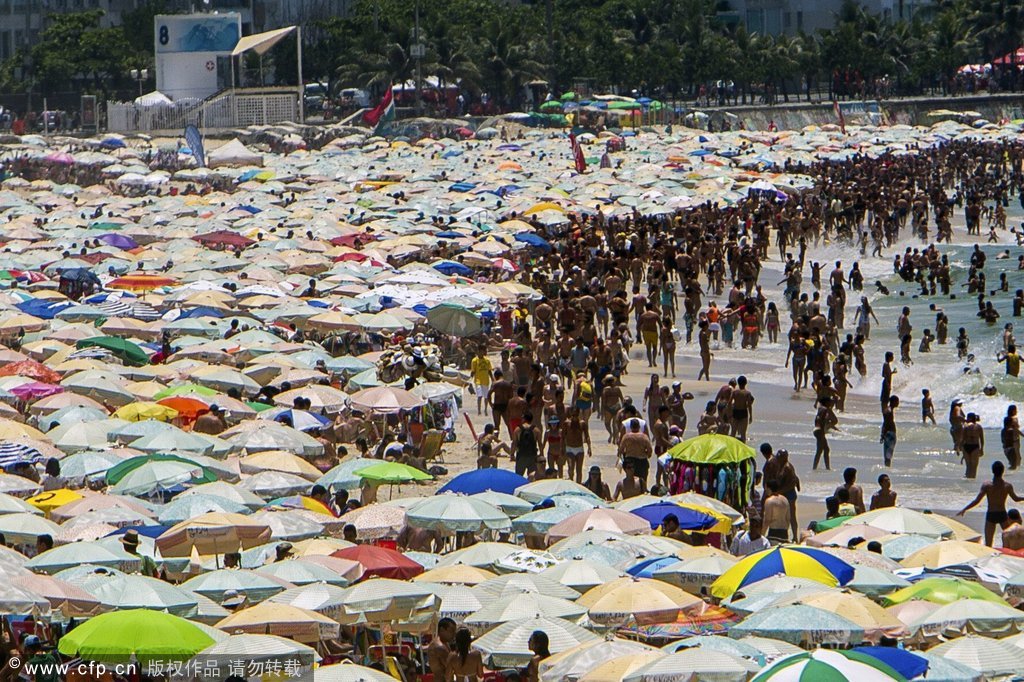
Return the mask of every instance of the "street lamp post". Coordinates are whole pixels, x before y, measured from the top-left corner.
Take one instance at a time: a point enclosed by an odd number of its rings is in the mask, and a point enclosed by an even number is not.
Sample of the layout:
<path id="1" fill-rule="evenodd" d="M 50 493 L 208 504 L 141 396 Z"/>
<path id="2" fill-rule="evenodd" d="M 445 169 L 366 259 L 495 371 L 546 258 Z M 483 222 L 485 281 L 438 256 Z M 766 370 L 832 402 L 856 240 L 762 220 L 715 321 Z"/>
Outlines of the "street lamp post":
<path id="1" fill-rule="evenodd" d="M 140 97 L 143 95 L 143 83 L 148 80 L 149 74 L 148 69 L 143 69 L 131 69 L 130 72 L 131 76 L 138 84 L 138 92 Z"/>

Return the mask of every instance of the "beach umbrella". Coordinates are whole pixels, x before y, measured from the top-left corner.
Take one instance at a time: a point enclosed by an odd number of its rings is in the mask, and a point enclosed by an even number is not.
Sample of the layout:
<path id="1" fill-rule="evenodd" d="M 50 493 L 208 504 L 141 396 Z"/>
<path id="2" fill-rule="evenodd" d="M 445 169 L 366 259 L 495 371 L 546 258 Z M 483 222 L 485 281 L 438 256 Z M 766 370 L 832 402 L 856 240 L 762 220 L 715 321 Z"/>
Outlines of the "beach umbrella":
<path id="1" fill-rule="evenodd" d="M 643 506 L 629 511 L 629 512 L 647 521 L 652 529 L 660 527 L 664 522 L 665 517 L 671 514 L 677 518 L 680 528 L 684 530 L 693 530 L 706 531 L 713 530 L 719 522 L 715 516 L 670 502 L 665 501 Z M 725 528 L 715 531 L 728 533 L 731 529 L 731 522 L 725 518 Z"/>
<path id="2" fill-rule="evenodd" d="M 130 364 L 139 365 L 145 365 L 149 363 L 150 355 L 144 349 L 128 340 L 111 336 L 98 336 L 77 341 L 75 346 L 79 349 L 90 348 L 101 348 L 109 351 L 115 356 Z"/>
<path id="3" fill-rule="evenodd" d="M 480 317 L 472 311 L 460 305 L 449 303 L 443 303 L 428 310 L 426 317 L 429 325 L 443 334 L 461 337 L 468 337 L 479 333 L 482 328 Z"/>
<path id="4" fill-rule="evenodd" d="M 316 612 L 336 620 L 342 615 L 345 598 L 346 590 L 335 584 L 317 582 L 287 589 L 270 597 L 269 601 L 298 607 Z"/>
<path id="5" fill-rule="evenodd" d="M 134 571 L 140 568 L 142 560 L 141 556 L 128 553 L 119 547 L 114 550 L 94 542 L 77 542 L 72 544 L 60 545 L 39 554 L 25 562 L 25 568 L 37 573 L 54 574 L 66 569 L 84 565 L 95 567 L 104 567 L 121 571 Z"/>
<path id="6" fill-rule="evenodd" d="M 310 482 L 306 479 L 299 476 L 278 471 L 263 471 L 256 474 L 248 475 L 239 483 L 239 487 L 252 493 L 261 498 L 268 500 L 283 497 L 298 495 L 309 490 Z"/>
<path id="7" fill-rule="evenodd" d="M 510 573 L 493 578 L 479 584 L 473 589 L 477 594 L 489 598 L 499 598 L 510 594 L 531 593 L 557 597 L 570 600 L 576 600 L 580 596 L 578 592 L 555 581 L 535 573 Z"/>
<path id="8" fill-rule="evenodd" d="M 900 638 L 908 633 L 906 626 L 897 618 L 879 605 L 863 595 L 843 591 L 829 590 L 791 599 L 785 599 L 775 603 L 780 606 L 789 603 L 797 603 L 840 614 L 863 628 L 866 640 L 877 641 L 884 637 Z"/>
<path id="9" fill-rule="evenodd" d="M 469 497 L 447 494 L 424 499 L 410 507 L 406 513 L 406 519 L 410 526 L 443 532 L 480 532 L 486 530 L 509 530 L 511 520 L 501 511 L 483 501 Z M 359 474 L 364 475 L 366 470 L 360 470 Z"/>
<path id="10" fill-rule="evenodd" d="M 604 639 L 595 639 L 586 641 L 549 657 L 540 663 L 539 675 L 542 682 L 578 681 L 581 677 L 612 659 L 635 655 L 654 654 L 660 651 L 654 647 L 642 643 L 615 637 Z"/>
<path id="11" fill-rule="evenodd" d="M 0 515 L 14 513 L 24 513 L 40 515 L 44 512 L 41 509 L 24 500 L 5 493 L 0 493 Z"/>
<path id="12" fill-rule="evenodd" d="M 910 586 L 909 582 L 890 572 L 868 566 L 854 565 L 854 578 L 844 587 L 864 594 L 872 598 L 878 598 L 902 588 Z"/>
<path id="13" fill-rule="evenodd" d="M 886 531 L 890 533 L 923 535 L 934 538 L 945 537 L 952 535 L 952 529 L 943 519 L 933 514 L 927 514 L 902 507 L 892 507 L 871 511 L 847 519 L 845 523 L 857 523 L 872 526 Z"/>
<path id="14" fill-rule="evenodd" d="M 587 607 L 591 621 L 607 624 L 620 624 L 633 623 L 644 624 L 673 622 L 679 615 L 681 611 L 694 608 L 704 602 L 672 585 L 651 579 L 627 577 L 617 579 L 591 589 L 577 600 L 578 604 Z"/>
<path id="15" fill-rule="evenodd" d="M 175 501 L 190 497 L 194 495 L 207 495 L 225 499 L 245 506 L 253 510 L 261 508 L 266 504 L 264 500 L 237 486 L 221 481 L 195 486 L 185 491 L 176 497 Z"/>
<path id="16" fill-rule="evenodd" d="M 911 633 L 921 639 L 950 639 L 969 633 L 1002 637 L 1019 632 L 1024 626 L 1024 613 L 1009 606 L 979 599 L 961 599 L 938 608 L 910 624 Z"/>
<path id="17" fill-rule="evenodd" d="M 662 647 L 663 651 L 673 652 L 681 649 L 694 647 L 724 651 L 743 658 L 748 658 L 758 662 L 771 661 L 802 652 L 801 648 L 780 640 L 750 636 L 736 639 L 714 635 L 699 635 L 672 642 Z"/>
<path id="18" fill-rule="evenodd" d="M 926 674 L 929 668 L 929 662 L 927 658 L 903 649 L 889 646 L 863 646 L 854 648 L 850 652 L 862 654 L 875 658 L 884 663 L 907 679 L 917 678 Z"/>
<path id="19" fill-rule="evenodd" d="M 27 588 L 12 583 L 9 577 L 0 586 L 0 614 L 9 616 L 31 614 L 41 617 L 49 617 L 50 603 L 46 598 Z"/>
<path id="20" fill-rule="evenodd" d="M 493 491 L 480 492 L 470 496 L 476 499 L 479 499 L 501 510 L 512 519 L 532 511 L 534 505 L 522 499 L 510 494 Z"/>
<path id="21" fill-rule="evenodd" d="M 548 531 L 548 536 L 551 541 L 555 541 L 569 537 L 588 530 L 605 530 L 629 535 L 649 532 L 650 527 L 647 521 L 633 514 L 612 509 L 593 509 L 577 513 L 551 527 Z"/>
<path id="22" fill-rule="evenodd" d="M 353 581 L 322 565 L 314 562 L 296 559 L 292 560 L 272 563 L 257 569 L 257 572 L 297 586 L 319 583 L 331 584 L 344 587 Z M 354 579 L 358 579 L 361 574 L 361 568 L 353 563 L 354 573 Z"/>
<path id="23" fill-rule="evenodd" d="M 314 670 L 313 682 L 393 682 L 395 678 L 382 671 L 350 663 L 346 661 L 338 664 L 318 667 Z"/>
<path id="24" fill-rule="evenodd" d="M 755 677 L 752 682 L 784 681 L 803 682 L 903 682 L 906 678 L 879 658 L 855 651 L 841 651 L 818 649 L 814 651 L 793 655 L 778 661 Z"/>
<path id="25" fill-rule="evenodd" d="M 719 434 L 705 434 L 681 442 L 669 449 L 668 454 L 673 458 L 698 463 L 713 464 L 740 463 L 756 456 L 754 449 L 737 439 L 730 436 Z"/>
<path id="26" fill-rule="evenodd" d="M 581 485 L 566 479 L 544 479 L 526 484 L 515 490 L 515 495 L 535 504 L 539 503 L 548 498 L 554 498 L 560 495 L 577 495 L 592 499 L 599 503 L 602 502 L 593 492 Z"/>
<path id="27" fill-rule="evenodd" d="M 673 557 L 671 563 L 656 568 L 652 573 L 651 577 L 677 586 L 692 593 L 699 593 L 702 587 L 712 583 L 736 564 L 737 559 L 715 555 L 691 559 L 677 560 Z"/>
<path id="28" fill-rule="evenodd" d="M 887 531 L 879 528 L 861 523 L 845 523 L 837 527 L 808 537 L 805 542 L 808 546 L 817 547 L 835 546 L 842 547 L 847 547 L 851 539 L 859 538 L 868 541 L 887 535 Z"/>
<path id="29" fill-rule="evenodd" d="M 478 631 L 483 631 L 502 623 L 521 619 L 545 617 L 552 618 L 562 618 L 572 621 L 577 621 L 588 612 L 586 607 L 567 600 L 549 596 L 527 593 L 523 594 L 511 594 L 489 602 L 464 620 L 465 625 Z"/>
<path id="30" fill-rule="evenodd" d="M 395 537 L 406 525 L 406 510 L 402 507 L 384 504 L 371 504 L 366 506 L 357 508 L 344 514 L 339 520 L 344 523 L 355 525 L 357 536 L 366 539 L 376 539 L 390 536 Z"/>
<path id="31" fill-rule="evenodd" d="M 931 682 L 982 682 L 983 676 L 977 671 L 950 658 L 946 658 L 925 652 L 916 652 L 916 654 L 928 662 L 928 668 L 927 679 Z"/>
<path id="32" fill-rule="evenodd" d="M 354 472 L 362 479 L 380 484 L 398 484 L 410 482 L 432 480 L 433 476 L 416 468 L 396 462 L 379 462 L 359 469 Z"/>
<path id="33" fill-rule="evenodd" d="M 723 651 L 696 648 L 681 650 L 671 654 L 661 656 L 629 672 L 620 678 L 623 682 L 660 682 L 668 676 L 688 675 L 689 679 L 697 681 L 745 682 L 751 674 L 760 670 L 760 666 L 755 662 L 743 659 Z M 580 680 L 589 682 L 595 670 Z"/>
<path id="34" fill-rule="evenodd" d="M 285 638 L 274 635 L 260 634 L 236 634 L 227 637 L 200 652 L 188 663 L 192 669 L 203 671 L 203 677 L 209 676 L 213 670 L 218 670 L 219 679 L 227 678 L 238 661 L 252 662 L 251 667 L 276 668 L 279 664 L 282 669 L 287 668 L 298 676 L 303 668 L 311 668 L 321 657 L 314 649 Z"/>
<path id="35" fill-rule="evenodd" d="M 377 387 L 364 389 L 353 394 L 350 399 L 350 403 L 354 408 L 369 412 L 381 414 L 392 414 L 421 407 L 425 404 L 424 400 L 402 389 L 388 386 Z"/>
<path id="36" fill-rule="evenodd" d="M 411 580 L 415 582 L 474 586 L 498 576 L 494 573 L 478 567 L 458 564 L 450 566 L 437 567 L 427 570 Z"/>
<path id="37" fill-rule="evenodd" d="M 912 600 L 922 600 L 943 605 L 953 603 L 963 599 L 987 600 L 998 604 L 1007 605 L 1005 600 L 977 583 L 954 577 L 928 577 L 914 583 L 910 586 L 891 593 L 883 598 L 883 604 L 888 605 L 902 604 Z"/>
<path id="38" fill-rule="evenodd" d="M 375 576 L 400 580 L 407 580 L 423 572 L 423 567 L 394 550 L 370 545 L 358 545 L 333 552 L 330 556 L 358 562 L 364 568 L 364 577 Z"/>
<path id="39" fill-rule="evenodd" d="M 533 656 L 528 646 L 529 639 L 534 631 L 540 630 L 546 633 L 549 639 L 549 648 L 552 653 L 558 653 L 587 641 L 600 641 L 599 637 L 591 632 L 566 620 L 546 618 L 542 617 L 504 623 L 475 640 L 472 646 L 482 653 L 485 665 L 492 668 L 511 667 L 520 667 L 529 663 Z"/>
<path id="40" fill-rule="evenodd" d="M 610 658 L 585 673 L 578 678 L 579 682 L 620 682 L 627 676 L 640 669 L 645 667 L 658 660 L 665 658 L 667 654 L 657 650 L 629 654 Z M 722 670 L 722 680 L 727 679 L 730 669 Z"/>
<path id="41" fill-rule="evenodd" d="M 446 566 L 462 564 L 484 568 L 491 568 L 503 558 L 520 550 L 519 546 L 503 542 L 481 542 L 449 553 L 441 557 L 438 566 Z"/>
<path id="42" fill-rule="evenodd" d="M 51 521 L 31 513 L 13 513 L 0 515 L 0 532 L 8 542 L 19 544 L 34 544 L 39 536 L 44 535 L 56 536 L 61 528 Z"/>
<path id="43" fill-rule="evenodd" d="M 167 287 L 174 286 L 178 284 L 177 280 L 164 276 L 148 274 L 132 274 L 116 278 L 107 284 L 108 288 L 132 291 L 147 291 L 163 287 Z"/>
<path id="44" fill-rule="evenodd" d="M 1014 676 L 1024 669 L 1024 650 L 1003 641 L 975 635 L 967 635 L 931 647 L 926 652 L 930 659 L 940 657 L 954 661 L 976 671 L 988 679 L 997 679 L 1003 676 Z"/>
<path id="45" fill-rule="evenodd" d="M 314 643 L 338 637 L 340 628 L 338 623 L 318 613 L 286 604 L 265 602 L 233 613 L 217 624 L 217 628 L 229 633 L 271 634 L 296 640 L 302 642 Z"/>
<path id="46" fill-rule="evenodd" d="M 248 514 L 251 510 L 245 505 L 214 495 L 199 494 L 186 497 L 179 496 L 174 498 L 159 511 L 158 522 L 167 525 L 173 525 L 203 514 L 213 512 L 225 512 L 237 514 Z"/>
<path id="47" fill-rule="evenodd" d="M 223 602 L 226 593 L 233 591 L 246 596 L 251 603 L 260 602 L 292 586 L 289 582 L 250 570 L 242 569 L 217 569 L 191 578 L 181 584 L 181 589 L 207 597 L 218 603 Z"/>
<path id="48" fill-rule="evenodd" d="M 998 550 L 973 542 L 953 540 L 936 542 L 909 555 L 900 562 L 904 567 L 911 568 L 917 567 L 934 569 L 968 563 L 979 558 L 999 554 Z"/>
<path id="49" fill-rule="evenodd" d="M 96 597 L 74 584 L 46 575 L 28 574 L 11 578 L 11 584 L 47 599 L 52 609 L 60 611 L 63 616 L 71 618 L 78 617 L 90 617 L 102 612 L 105 608 Z"/>
<path id="50" fill-rule="evenodd" d="M 438 490 L 438 494 L 449 492 L 470 495 L 492 491 L 503 493 L 511 495 L 519 488 L 527 484 L 529 480 L 509 470 L 497 468 L 488 468 L 468 471 L 454 477 Z"/>
<path id="51" fill-rule="evenodd" d="M 609 566 L 582 559 L 573 559 L 567 561 L 563 561 L 540 572 L 537 576 L 555 581 L 582 594 L 596 587 L 627 576 L 624 572 Z"/>
<path id="52" fill-rule="evenodd" d="M 724 599 L 749 584 L 776 575 L 783 575 L 806 578 L 829 586 L 844 585 L 853 578 L 853 568 L 849 565 L 824 551 L 798 546 L 783 546 L 760 552 L 747 556 L 727 571 L 711 585 L 711 594 L 720 599 Z"/>
<path id="53" fill-rule="evenodd" d="M 168 422 L 177 418 L 179 414 L 177 410 L 157 403 L 147 402 L 135 402 L 120 408 L 114 412 L 113 417 L 121 419 L 131 422 L 135 422 L 147 420 L 154 420 L 162 422 Z"/>
<path id="54" fill-rule="evenodd" d="M 795 605 L 772 607 L 754 613 L 730 629 L 729 636 L 738 638 L 748 635 L 763 636 L 782 640 L 798 646 L 806 647 L 826 644 L 844 646 L 860 643 L 865 635 L 863 629 L 852 621 L 838 614 L 811 606 L 797 604 Z"/>
<path id="55" fill-rule="evenodd" d="M 298 511 L 276 511 L 267 510 L 253 513 L 251 519 L 255 522 L 265 524 L 270 527 L 272 540 L 296 540 L 316 537 L 322 534 L 324 530 L 324 525 L 309 518 Z"/>
<path id="56" fill-rule="evenodd" d="M 156 543 L 163 556 L 189 556 L 194 548 L 201 554 L 220 554 L 238 551 L 267 543 L 271 537 L 271 530 L 267 525 L 254 522 L 242 515 L 218 512 L 204 514 L 175 525 L 157 538 Z"/>
<path id="57" fill-rule="evenodd" d="M 83 589 L 94 596 L 104 605 L 116 610 L 137 609 L 152 609 L 187 617 L 194 612 L 197 605 L 195 597 L 186 590 L 157 579 L 139 575 L 124 575 L 118 576 L 94 575 L 77 583 Z"/>
<path id="58" fill-rule="evenodd" d="M 214 639 L 198 625 L 187 620 L 171 614 L 145 609 L 135 609 L 103 614 L 90 619 L 62 637 L 58 645 L 59 652 L 66 656 L 106 662 L 126 662 L 133 657 L 141 663 L 152 661 L 184 661 L 215 643 Z"/>

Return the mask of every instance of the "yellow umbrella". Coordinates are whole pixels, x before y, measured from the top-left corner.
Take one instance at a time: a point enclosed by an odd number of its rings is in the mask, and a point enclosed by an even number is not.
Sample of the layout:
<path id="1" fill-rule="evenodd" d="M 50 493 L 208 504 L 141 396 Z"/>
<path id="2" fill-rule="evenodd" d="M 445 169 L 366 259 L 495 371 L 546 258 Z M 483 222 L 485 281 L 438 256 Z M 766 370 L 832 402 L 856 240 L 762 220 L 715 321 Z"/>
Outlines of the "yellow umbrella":
<path id="1" fill-rule="evenodd" d="M 339 636 L 340 625 L 335 621 L 316 612 L 286 604 L 270 602 L 264 602 L 257 605 L 234 613 L 220 621 L 216 627 L 231 634 L 239 633 L 270 634 L 290 638 L 300 642 L 310 643 L 333 639 Z"/>
<path id="2" fill-rule="evenodd" d="M 152 402 L 147 402 L 143 401 L 129 404 L 120 408 L 114 412 L 113 416 L 128 421 L 135 422 L 147 420 L 154 420 L 168 422 L 178 417 L 178 411 L 172 408 Z"/>
<path id="3" fill-rule="evenodd" d="M 579 678 L 578 682 L 620 682 L 627 676 L 637 670 L 666 656 L 666 652 L 660 651 L 634 653 L 610 659 L 594 668 Z"/>
<path id="4" fill-rule="evenodd" d="M 622 624 L 634 622 L 641 624 L 664 623 L 675 621 L 681 611 L 702 604 L 702 600 L 673 585 L 652 579 L 625 577 L 594 587 L 578 599 L 576 603 L 588 608 L 591 620 L 595 622 Z"/>
<path id="5" fill-rule="evenodd" d="M 316 556 L 329 556 L 339 550 L 354 546 L 352 543 L 337 538 L 325 537 L 319 537 L 304 540 L 293 543 L 293 555 L 297 558 Z"/>
<path id="6" fill-rule="evenodd" d="M 17 440 L 25 438 L 36 440 L 51 441 L 48 437 L 39 430 L 25 424 L 9 420 L 0 420 L 0 441 Z"/>
<path id="7" fill-rule="evenodd" d="M 240 459 L 239 464 L 242 473 L 249 474 L 258 473 L 262 471 L 277 471 L 296 475 L 314 482 L 324 474 L 315 467 L 292 453 L 278 450 L 272 450 L 249 455 Z"/>
<path id="8" fill-rule="evenodd" d="M 46 491 L 29 498 L 25 501 L 48 514 L 53 510 L 66 504 L 83 499 L 85 496 L 75 491 L 67 489 L 57 489 L 59 490 Z"/>
<path id="9" fill-rule="evenodd" d="M 904 567 L 911 568 L 921 567 L 934 569 L 948 566 L 964 564 L 983 557 L 999 554 L 998 550 L 973 542 L 958 540 L 950 540 L 936 542 L 912 553 L 900 562 Z"/>
<path id="10" fill-rule="evenodd" d="M 490 579 L 498 577 L 495 573 L 478 567 L 460 564 L 434 568 L 414 577 L 413 581 L 447 584 L 457 584 L 473 586 Z"/>
<path id="11" fill-rule="evenodd" d="M 907 626 L 894 614 L 887 611 L 881 606 L 864 595 L 840 591 L 829 591 L 796 598 L 791 601 L 776 602 L 773 606 L 785 603 L 799 603 L 839 614 L 855 623 L 864 629 L 866 640 L 877 641 L 883 636 L 899 638 L 908 634 Z"/>

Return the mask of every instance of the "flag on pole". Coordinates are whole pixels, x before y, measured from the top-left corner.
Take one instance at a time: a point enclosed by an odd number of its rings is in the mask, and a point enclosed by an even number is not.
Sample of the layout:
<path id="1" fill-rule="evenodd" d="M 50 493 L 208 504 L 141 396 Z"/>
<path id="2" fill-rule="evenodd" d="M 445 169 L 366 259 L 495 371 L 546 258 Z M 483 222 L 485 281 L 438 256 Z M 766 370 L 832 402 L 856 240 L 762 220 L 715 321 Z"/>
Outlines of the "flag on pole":
<path id="1" fill-rule="evenodd" d="M 195 125 L 190 124 L 185 126 L 184 135 L 185 139 L 188 146 L 199 167 L 205 167 L 205 154 L 203 140 L 201 133 Z"/>
<path id="2" fill-rule="evenodd" d="M 833 109 L 838 121 L 841 131 L 844 135 L 846 134 L 845 123 L 845 118 L 837 99 L 833 98 Z"/>
<path id="3" fill-rule="evenodd" d="M 381 101 L 375 108 L 365 113 L 362 119 L 367 123 L 375 128 L 381 123 L 387 121 L 394 120 L 395 116 L 395 110 L 393 98 L 393 87 L 389 84 Z"/>
<path id="4" fill-rule="evenodd" d="M 584 173 L 587 167 L 585 158 L 583 154 L 581 146 L 574 133 L 569 135 L 576 170 L 580 173 Z"/>

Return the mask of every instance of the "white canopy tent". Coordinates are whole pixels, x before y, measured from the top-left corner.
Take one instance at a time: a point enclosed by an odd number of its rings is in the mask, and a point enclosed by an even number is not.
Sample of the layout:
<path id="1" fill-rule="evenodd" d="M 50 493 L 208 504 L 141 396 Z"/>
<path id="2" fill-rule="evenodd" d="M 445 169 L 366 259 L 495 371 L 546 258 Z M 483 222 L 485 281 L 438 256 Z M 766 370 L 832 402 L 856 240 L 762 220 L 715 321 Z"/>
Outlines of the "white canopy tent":
<path id="1" fill-rule="evenodd" d="M 262 57 L 280 41 L 295 31 L 296 37 L 297 69 L 298 85 L 299 121 L 304 120 L 303 102 L 304 90 L 304 84 L 302 66 L 302 43 L 301 26 L 290 26 L 257 34 L 241 37 L 232 51 L 232 88 L 236 87 L 235 76 L 235 59 L 250 51 L 260 56 L 260 70 L 262 83 Z"/>
<path id="2" fill-rule="evenodd" d="M 211 151 L 206 155 L 207 165 L 211 168 L 226 166 L 238 167 L 253 166 L 263 167 L 263 156 L 251 151 L 236 138 L 218 148 Z"/>

